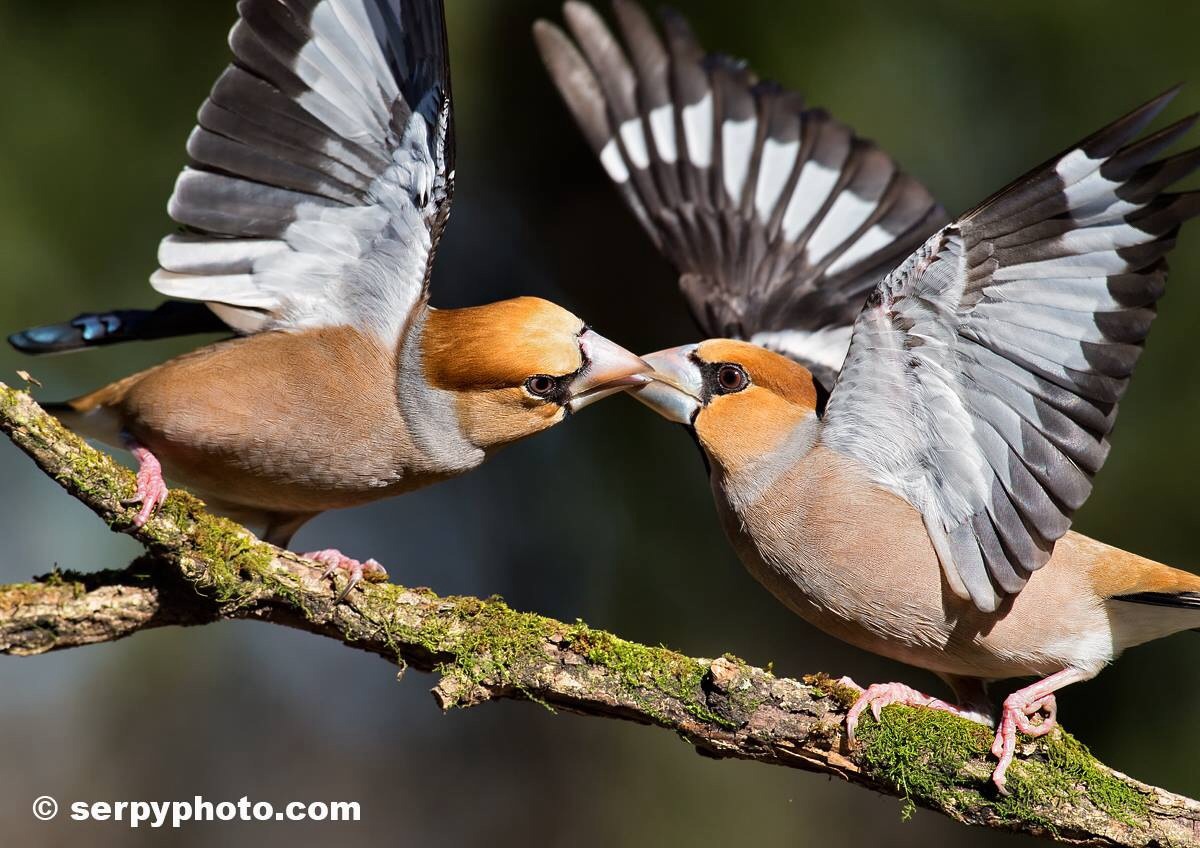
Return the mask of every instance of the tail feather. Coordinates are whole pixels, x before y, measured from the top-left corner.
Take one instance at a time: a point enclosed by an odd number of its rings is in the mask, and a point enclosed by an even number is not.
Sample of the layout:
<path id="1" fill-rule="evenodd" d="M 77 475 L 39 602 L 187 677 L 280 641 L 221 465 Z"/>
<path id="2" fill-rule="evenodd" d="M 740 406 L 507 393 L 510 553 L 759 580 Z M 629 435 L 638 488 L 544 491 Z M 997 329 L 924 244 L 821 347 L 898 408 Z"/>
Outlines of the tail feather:
<path id="1" fill-rule="evenodd" d="M 120 419 L 111 407 L 95 400 L 93 394 L 65 402 L 41 404 L 44 409 L 59 420 L 65 427 L 83 438 L 94 440 L 114 448 L 125 448 Z"/>
<path id="2" fill-rule="evenodd" d="M 93 392 L 62 402 L 43 404 L 43 408 L 58 419 L 66 427 L 82 437 L 100 442 L 111 447 L 121 449 L 127 447 L 121 406 L 128 392 L 149 372 L 143 371 L 104 386 Z"/>
<path id="3" fill-rule="evenodd" d="M 25 354 L 38 355 L 70 352 L 130 341 L 141 341 L 212 332 L 228 332 L 230 328 L 206 304 L 175 301 L 168 301 L 153 310 L 117 310 L 104 313 L 86 313 L 67 322 L 31 328 L 12 334 L 8 339 L 11 346 Z"/>
<path id="4" fill-rule="evenodd" d="M 1188 630 L 1200 631 L 1200 592 L 1194 589 L 1179 591 L 1169 589 L 1165 591 L 1141 591 L 1124 595 L 1116 595 L 1109 600 L 1122 602 L 1109 605 L 1109 618 L 1112 628 L 1112 639 L 1118 651 Z"/>

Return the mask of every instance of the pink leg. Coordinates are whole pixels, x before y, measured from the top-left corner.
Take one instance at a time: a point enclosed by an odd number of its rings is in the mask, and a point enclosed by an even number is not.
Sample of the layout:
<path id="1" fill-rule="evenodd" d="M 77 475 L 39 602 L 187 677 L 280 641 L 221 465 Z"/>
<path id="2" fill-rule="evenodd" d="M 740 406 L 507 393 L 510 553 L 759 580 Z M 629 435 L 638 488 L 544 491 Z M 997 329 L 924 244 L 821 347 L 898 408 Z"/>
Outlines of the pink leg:
<path id="1" fill-rule="evenodd" d="M 141 509 L 133 521 L 134 526 L 138 528 L 144 527 L 154 513 L 165 501 L 168 495 L 168 488 L 163 478 L 161 465 L 152 452 L 131 439 L 127 439 L 128 448 L 138 463 L 137 488 L 134 497 L 122 503 L 126 505 L 141 504 Z"/>
<path id="2" fill-rule="evenodd" d="M 981 723 L 978 713 L 972 710 L 965 710 L 941 700 L 925 694 L 899 683 L 874 684 L 864 690 L 848 678 L 842 678 L 841 683 L 860 690 L 862 694 L 848 712 L 846 722 L 849 742 L 854 743 L 856 727 L 863 711 L 869 707 L 875 719 L 879 720 L 883 707 L 893 704 L 902 704 L 912 706 L 921 706 L 948 712 Z"/>
<path id="3" fill-rule="evenodd" d="M 1056 725 L 1056 701 L 1054 692 L 1072 683 L 1089 679 L 1093 675 L 1076 669 L 1066 669 L 1011 694 L 1004 701 L 1001 718 L 991 751 L 999 760 L 991 779 L 1002 794 L 1007 794 L 1006 783 L 1006 772 L 1013 759 L 1018 731 L 1034 737 L 1046 736 Z M 1042 720 L 1035 724 L 1030 718 L 1040 713 L 1044 714 Z"/>
<path id="4" fill-rule="evenodd" d="M 388 576 L 384 567 L 373 558 L 363 562 L 352 559 L 334 548 L 302 554 L 306 558 L 328 566 L 321 579 L 329 578 L 338 570 L 345 570 L 349 576 L 349 581 L 337 599 L 340 604 L 358 583 L 365 579 L 369 582 L 382 582 L 387 580 Z"/>

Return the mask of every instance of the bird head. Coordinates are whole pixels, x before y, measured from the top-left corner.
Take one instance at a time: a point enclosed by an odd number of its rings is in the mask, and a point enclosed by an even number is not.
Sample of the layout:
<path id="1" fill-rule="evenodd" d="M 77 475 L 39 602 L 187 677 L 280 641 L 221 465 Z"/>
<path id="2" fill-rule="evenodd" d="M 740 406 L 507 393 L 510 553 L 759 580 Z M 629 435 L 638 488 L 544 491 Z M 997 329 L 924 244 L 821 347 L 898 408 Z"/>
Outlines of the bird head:
<path id="1" fill-rule="evenodd" d="M 522 297 L 482 306 L 450 310 L 431 310 L 422 339 L 426 378 L 432 386 L 455 393 L 459 420 L 466 437 L 482 448 L 496 447 L 533 435 L 614 392 L 648 380 L 649 365 L 632 353 L 601 336 L 567 310 L 540 298 Z"/>
<path id="2" fill-rule="evenodd" d="M 811 373 L 793 360 L 753 344 L 737 340 L 715 339 L 670 349 L 642 357 L 654 370 L 651 382 L 629 390 L 635 398 L 669 420 L 691 428 L 709 460 L 722 469 L 730 472 L 750 465 L 784 442 L 794 431 L 796 426 L 817 413 L 818 389 Z"/>

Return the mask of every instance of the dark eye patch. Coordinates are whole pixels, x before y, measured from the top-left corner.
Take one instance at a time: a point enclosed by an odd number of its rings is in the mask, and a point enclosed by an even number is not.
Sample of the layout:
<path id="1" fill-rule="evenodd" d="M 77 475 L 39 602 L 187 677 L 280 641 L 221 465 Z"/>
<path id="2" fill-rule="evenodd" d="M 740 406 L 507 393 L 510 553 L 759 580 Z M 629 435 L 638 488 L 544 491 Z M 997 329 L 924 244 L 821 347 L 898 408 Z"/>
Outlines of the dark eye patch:
<path id="1" fill-rule="evenodd" d="M 523 387 L 530 395 L 565 407 L 570 399 L 569 385 L 589 367 L 591 363 L 585 350 L 581 348 L 582 363 L 580 368 L 569 374 L 558 376 L 543 374 L 534 375 L 526 379 Z"/>
<path id="2" fill-rule="evenodd" d="M 707 405 L 713 397 L 738 393 L 743 391 L 751 385 L 751 380 L 744 367 L 736 363 L 729 362 L 717 363 L 707 363 L 697 360 L 701 369 L 703 385 L 702 405 Z"/>
<path id="3" fill-rule="evenodd" d="M 537 397 L 547 399 L 551 398 L 556 392 L 558 388 L 558 380 L 548 375 L 534 375 L 526 380 L 525 385 L 526 390 L 531 394 Z"/>

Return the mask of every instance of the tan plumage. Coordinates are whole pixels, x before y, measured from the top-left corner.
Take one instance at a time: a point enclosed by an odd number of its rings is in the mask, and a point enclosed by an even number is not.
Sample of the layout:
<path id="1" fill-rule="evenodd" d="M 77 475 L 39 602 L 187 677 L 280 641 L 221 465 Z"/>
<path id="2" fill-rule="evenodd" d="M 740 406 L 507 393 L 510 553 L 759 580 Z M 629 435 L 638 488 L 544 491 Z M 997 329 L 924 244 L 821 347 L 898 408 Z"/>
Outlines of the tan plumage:
<path id="1" fill-rule="evenodd" d="M 431 267 L 449 216 L 454 184 L 454 121 L 442 0 L 307 0 L 295 3 L 243 0 L 229 40 L 235 60 L 215 83 L 188 141 L 189 159 L 167 207 L 180 230 L 161 241 L 153 288 L 176 299 L 155 310 L 111 312 L 15 334 L 10 341 L 21 350 L 37 353 L 78 349 L 118 341 L 225 330 L 243 334 L 182 356 L 55 408 L 71 426 L 114 447 L 130 449 L 138 463 L 138 525 L 166 498 L 165 477 L 191 488 L 219 510 L 262 527 L 266 539 L 282 546 L 313 515 L 410 491 L 475 468 L 497 449 L 552 426 L 618 387 L 631 385 L 648 366 L 557 305 L 529 296 L 466 309 L 438 310 L 429 306 Z M 350 569 L 350 586 L 366 572 L 382 578 L 383 568 L 327 550 L 316 555 L 331 566 Z"/>
<path id="2" fill-rule="evenodd" d="M 1069 673 L 1069 682 L 1090 678 L 1129 647 L 1200 626 L 1200 608 L 1141 603 L 1137 596 L 1200 596 L 1200 576 L 1145 559 L 1070 531 L 1059 541 L 1049 561 L 995 612 L 984 612 L 952 591 L 920 513 L 910 503 L 876 484 L 862 464 L 823 445 L 813 376 L 796 362 L 741 341 L 714 340 L 646 357 L 658 370 L 659 381 L 633 390 L 638 399 L 675 421 L 686 418 L 710 462 L 712 487 L 721 523 L 745 566 L 772 594 L 806 621 L 855 646 L 936 673 L 954 689 L 959 706 L 950 709 L 987 722 L 994 713 L 984 690 L 988 681 Z M 704 371 L 732 366 L 745 370 L 747 387 L 728 394 L 704 395 Z M 914 692 L 881 687 L 867 707 L 900 700 L 946 708 L 950 706 Z"/>
<path id="3" fill-rule="evenodd" d="M 167 477 L 191 488 L 220 510 L 266 526 L 269 540 L 284 545 L 304 521 L 326 510 L 350 507 L 419 488 L 476 467 L 492 451 L 564 420 L 570 399 L 583 398 L 593 388 L 645 369 L 633 356 L 585 364 L 580 339 L 586 331 L 582 321 L 557 306 L 533 297 L 459 310 L 422 310 L 393 350 L 370 334 L 348 325 L 295 333 L 271 332 L 221 342 L 177 358 L 69 402 L 61 411 L 66 421 L 82 433 L 120 448 L 136 442 L 160 460 Z M 567 378 L 593 371 L 560 403 L 533 396 L 524 385 L 534 374 Z"/>
<path id="4" fill-rule="evenodd" d="M 1005 698 L 993 750 L 999 761 L 992 779 L 1003 792 L 1018 731 L 1037 736 L 1055 726 L 1055 690 L 1093 676 L 1128 647 L 1200 625 L 1200 578 L 1073 533 L 1069 528 L 1109 453 L 1109 434 L 1166 285 L 1166 256 L 1185 221 L 1200 213 L 1200 192 L 1171 193 L 1168 186 L 1200 166 L 1200 149 L 1155 159 L 1195 123 L 1195 115 L 1139 139 L 1139 133 L 1172 98 L 1170 91 L 1087 137 L 939 230 L 875 285 L 850 329 L 781 331 L 791 360 L 743 341 L 712 340 L 644 357 L 656 368 L 656 381 L 635 391 L 638 398 L 669 419 L 692 427 L 709 461 L 720 520 L 746 566 L 781 602 L 815 625 L 857 646 L 937 673 L 955 690 L 956 706 L 895 683 L 869 686 L 847 716 L 851 738 L 862 711 L 897 702 L 929 706 L 991 722 L 986 683 L 1020 676 L 1040 678 Z M 828 377 L 832 351 L 840 370 Z"/>
<path id="5" fill-rule="evenodd" d="M 859 647 L 947 676 L 996 679 L 1048 675 L 1070 665 L 1095 673 L 1127 647 L 1200 625 L 1200 611 L 1165 610 L 1110 599 L 1142 592 L 1200 592 L 1200 577 L 1111 547 L 1074 532 L 1062 538 L 1049 562 L 998 616 L 981 612 L 949 591 L 920 514 L 907 502 L 875 485 L 856 462 L 814 442 L 819 423 L 809 393 L 778 396 L 755 404 L 777 408 L 771 431 L 758 430 L 736 405 L 751 390 L 715 399 L 696 417 L 695 430 L 706 453 L 713 461 L 713 487 L 726 528 L 750 571 L 787 606 L 815 625 Z M 812 447 L 778 471 L 767 467 L 779 454 L 793 454 L 811 439 Z M 813 381 L 804 368 L 779 356 L 776 366 Z M 722 343 L 722 361 L 742 362 L 763 356 L 757 349 L 743 359 L 729 356 L 731 343 Z M 746 365 L 754 385 L 759 386 L 754 365 Z M 700 347 L 702 358 L 710 356 L 712 342 Z"/>

